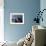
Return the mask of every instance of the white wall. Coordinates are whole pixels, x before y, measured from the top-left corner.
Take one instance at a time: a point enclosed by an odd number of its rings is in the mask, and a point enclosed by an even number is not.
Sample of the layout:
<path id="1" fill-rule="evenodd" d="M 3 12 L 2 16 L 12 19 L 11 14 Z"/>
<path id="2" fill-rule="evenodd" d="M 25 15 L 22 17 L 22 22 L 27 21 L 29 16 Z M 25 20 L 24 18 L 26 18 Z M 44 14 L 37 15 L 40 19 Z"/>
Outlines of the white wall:
<path id="1" fill-rule="evenodd" d="M 46 0 L 40 0 L 40 7 L 41 11 L 44 9 L 46 9 Z M 41 23 L 40 24 L 44 26 L 46 26 L 46 11 L 44 11 L 43 14 L 43 16 L 42 16 L 44 20 L 43 22 L 41 21 L 40 20 Z"/>
<path id="2" fill-rule="evenodd" d="M 3 9 L 4 5 L 4 0 L 0 0 L 0 42 L 3 42 L 4 40 L 4 7 Z"/>

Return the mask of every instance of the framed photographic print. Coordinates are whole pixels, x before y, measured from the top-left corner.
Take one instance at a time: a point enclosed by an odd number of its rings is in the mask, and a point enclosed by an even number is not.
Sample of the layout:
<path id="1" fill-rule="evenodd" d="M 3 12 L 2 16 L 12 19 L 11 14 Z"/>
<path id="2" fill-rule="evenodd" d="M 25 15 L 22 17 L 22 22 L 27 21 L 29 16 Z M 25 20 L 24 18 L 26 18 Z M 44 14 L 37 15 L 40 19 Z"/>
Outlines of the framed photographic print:
<path id="1" fill-rule="evenodd" d="M 24 24 L 24 13 L 10 13 L 10 24 Z"/>

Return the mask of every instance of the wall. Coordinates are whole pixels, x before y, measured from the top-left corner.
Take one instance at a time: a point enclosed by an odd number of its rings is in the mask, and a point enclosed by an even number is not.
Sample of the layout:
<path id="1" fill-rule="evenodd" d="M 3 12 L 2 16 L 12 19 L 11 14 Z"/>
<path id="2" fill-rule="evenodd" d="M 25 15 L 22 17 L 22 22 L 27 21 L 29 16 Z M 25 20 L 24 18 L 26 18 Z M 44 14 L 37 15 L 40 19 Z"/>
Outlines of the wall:
<path id="1" fill-rule="evenodd" d="M 0 0 L 0 42 L 3 42 L 4 40 L 4 7 L 3 9 L 4 4 L 3 1 L 5 0 Z"/>
<path id="2" fill-rule="evenodd" d="M 41 11 L 44 9 L 46 9 L 46 0 L 41 0 L 40 3 L 40 7 Z M 43 18 L 43 23 L 41 20 L 40 25 L 46 26 L 46 11 L 44 11 L 42 16 Z"/>
<path id="3" fill-rule="evenodd" d="M 33 24 L 34 24 L 33 21 L 34 17 L 38 16 L 36 14 L 34 14 L 40 10 L 40 0 L 4 0 L 4 32 L 5 40 L 10 41 L 17 41 L 21 38 L 25 36 L 31 29 Z M 17 24 L 14 25 L 10 24 L 9 18 L 10 20 L 10 13 L 12 12 L 19 13 L 17 12 L 22 13 L 24 13 L 24 24 L 18 25 L 20 24 L 16 25 Z"/>

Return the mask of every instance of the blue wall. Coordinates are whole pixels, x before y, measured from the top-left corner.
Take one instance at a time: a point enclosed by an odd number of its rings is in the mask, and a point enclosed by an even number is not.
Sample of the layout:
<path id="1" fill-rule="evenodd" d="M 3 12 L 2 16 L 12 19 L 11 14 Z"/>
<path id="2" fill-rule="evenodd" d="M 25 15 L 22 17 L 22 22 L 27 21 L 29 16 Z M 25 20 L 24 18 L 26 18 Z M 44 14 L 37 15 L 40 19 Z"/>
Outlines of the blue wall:
<path id="1" fill-rule="evenodd" d="M 21 38 L 25 36 L 31 29 L 33 24 L 34 24 L 33 21 L 34 17 L 38 16 L 36 15 L 37 9 L 39 12 L 40 6 L 40 0 L 4 0 L 4 30 L 5 34 L 4 32 L 5 38 L 5 40 L 12 41 L 17 41 Z M 10 24 L 10 20 L 9 22 L 10 18 L 10 14 L 11 12 L 18 13 L 19 12 L 20 13 L 24 13 L 24 24 L 18 25 L 15 24 L 15 25 Z"/>

